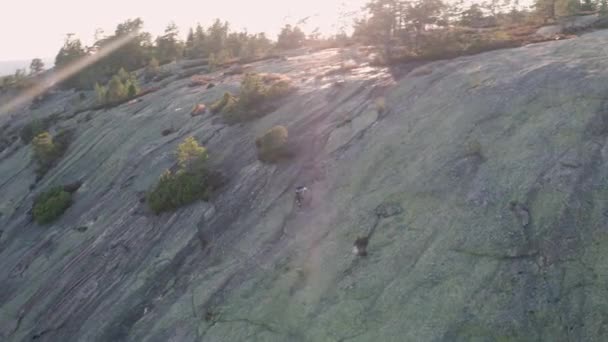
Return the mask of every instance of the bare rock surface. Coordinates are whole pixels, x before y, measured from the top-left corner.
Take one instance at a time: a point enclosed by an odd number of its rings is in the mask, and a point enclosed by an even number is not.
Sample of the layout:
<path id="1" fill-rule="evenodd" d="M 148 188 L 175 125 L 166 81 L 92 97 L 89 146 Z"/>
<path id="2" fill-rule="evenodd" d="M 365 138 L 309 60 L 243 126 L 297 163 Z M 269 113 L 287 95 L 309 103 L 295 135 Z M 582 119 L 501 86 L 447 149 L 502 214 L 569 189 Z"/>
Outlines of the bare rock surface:
<path id="1" fill-rule="evenodd" d="M 194 117 L 189 114 L 196 104 L 210 104 L 228 91 L 237 92 L 242 75 L 224 75 L 224 69 L 206 75 L 215 86 L 190 87 L 188 78 L 170 77 L 155 85 L 161 89 L 113 109 L 74 113 L 94 97 L 81 100 L 76 92 L 59 92 L 33 110 L 23 109 L 0 118 L 3 134 L 15 135 L 25 122 L 57 113 L 60 119 L 52 129 L 75 128 L 75 139 L 63 159 L 36 186 L 30 147 L 15 139 L 0 155 L 0 341 L 492 341 L 496 340 L 601 341 L 608 337 L 608 146 L 608 61 L 602 48 L 608 41 L 608 31 L 599 31 L 575 39 L 546 43 L 428 64 L 433 73 L 410 73 L 395 79 L 398 70 L 368 67 L 367 57 L 356 49 L 328 50 L 251 63 L 247 70 L 286 74 L 299 89 L 283 100 L 277 110 L 255 121 L 228 126 L 208 111 Z M 164 170 L 173 166 L 177 144 L 191 135 L 208 148 L 211 165 L 227 177 L 227 184 L 207 202 L 198 202 L 175 212 L 154 216 L 140 200 Z M 43 227 L 32 222 L 29 212 L 35 195 L 51 186 L 82 181 L 73 205 L 57 222 Z M 298 151 L 295 158 L 273 165 L 258 162 L 254 139 L 277 124 L 285 126 Z M 365 259 L 350 253 L 356 238 L 372 231 Z M 312 197 L 309 205 L 298 209 L 293 197 L 296 186 L 306 185 Z M 357 66 L 334 72 L 352 59 Z M 518 216 L 509 208 L 517 202 Z M 525 209 L 526 225 L 519 218 Z"/>

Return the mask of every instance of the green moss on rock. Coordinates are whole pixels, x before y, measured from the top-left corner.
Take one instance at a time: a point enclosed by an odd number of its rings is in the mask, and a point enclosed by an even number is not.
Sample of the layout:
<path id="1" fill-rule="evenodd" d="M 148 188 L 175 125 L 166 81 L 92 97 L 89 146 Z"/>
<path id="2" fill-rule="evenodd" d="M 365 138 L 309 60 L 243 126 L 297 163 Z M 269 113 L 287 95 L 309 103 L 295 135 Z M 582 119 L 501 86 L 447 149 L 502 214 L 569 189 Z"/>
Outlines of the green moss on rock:
<path id="1" fill-rule="evenodd" d="M 35 221 L 40 224 L 47 224 L 53 222 L 63 214 L 72 204 L 72 195 L 68 192 L 63 190 L 63 187 L 55 187 L 48 191 L 41 194 L 35 199 L 32 213 Z"/>

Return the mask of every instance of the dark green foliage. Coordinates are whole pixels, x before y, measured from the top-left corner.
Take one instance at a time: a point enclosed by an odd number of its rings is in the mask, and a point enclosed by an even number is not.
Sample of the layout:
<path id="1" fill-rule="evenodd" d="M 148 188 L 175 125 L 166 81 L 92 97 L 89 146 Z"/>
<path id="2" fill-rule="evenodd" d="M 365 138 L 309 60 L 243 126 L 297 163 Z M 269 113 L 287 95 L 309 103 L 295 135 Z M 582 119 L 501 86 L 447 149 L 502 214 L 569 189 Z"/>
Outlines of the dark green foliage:
<path id="1" fill-rule="evenodd" d="M 275 126 L 262 136 L 256 139 L 255 143 L 258 150 L 258 159 L 264 162 L 272 163 L 291 156 L 288 146 L 288 130 L 283 126 Z"/>
<path id="2" fill-rule="evenodd" d="M 35 119 L 23 126 L 20 132 L 20 137 L 22 141 L 26 144 L 30 143 L 34 137 L 48 129 L 48 124 L 46 120 Z"/>
<path id="3" fill-rule="evenodd" d="M 208 200 L 213 189 L 217 186 L 219 177 L 215 174 L 207 169 L 206 164 L 208 157 L 206 149 L 198 144 L 193 137 L 189 137 L 178 147 L 178 161 L 179 169 L 175 172 L 168 170 L 162 174 L 158 183 L 152 191 L 147 196 L 147 201 L 149 206 L 154 213 L 159 214 L 166 211 L 171 211 L 183 206 L 194 202 L 198 200 Z"/>
<path id="4" fill-rule="evenodd" d="M 140 32 L 144 22 L 139 19 L 129 20 L 118 25 L 114 34 L 106 37 L 97 37 L 93 46 L 85 47 L 79 39 L 74 39 L 70 33 L 56 58 L 56 68 L 63 69 L 72 66 L 78 61 L 101 51 L 111 51 L 108 55 L 92 64 L 85 67 L 72 76 L 62 82 L 62 86 L 66 88 L 90 89 L 97 83 L 106 83 L 111 75 L 116 74 L 122 67 L 131 72 L 146 65 L 153 48 L 150 33 Z"/>
<path id="5" fill-rule="evenodd" d="M 243 79 L 241 83 L 239 97 L 239 109 L 246 110 L 244 109 L 254 108 L 258 106 L 266 100 L 267 89 L 262 79 L 259 75 L 255 74 L 249 73 Z"/>
<path id="6" fill-rule="evenodd" d="M 72 204 L 72 195 L 68 192 L 64 191 L 62 187 L 56 187 L 39 195 L 35 200 L 32 212 L 34 220 L 39 224 L 47 224 L 53 222 L 63 214 Z"/>
<path id="7" fill-rule="evenodd" d="M 127 90 L 121 79 L 118 75 L 114 75 L 110 81 L 107 86 L 106 102 L 117 102 L 127 97 Z"/>
<path id="8" fill-rule="evenodd" d="M 35 119 L 23 126 L 20 132 L 20 138 L 25 144 L 29 144 L 35 136 L 45 131 L 55 123 L 59 118 L 59 113 L 54 113 L 43 119 Z"/>
<path id="9" fill-rule="evenodd" d="M 305 35 L 298 26 L 293 27 L 289 24 L 283 27 L 278 37 L 277 47 L 283 49 L 290 49 L 297 48 L 302 46 L 305 40 Z"/>
<path id="10" fill-rule="evenodd" d="M 159 61 L 155 58 L 152 58 L 146 67 L 144 76 L 146 81 L 150 81 L 157 77 L 160 73 L 160 65 Z"/>
<path id="11" fill-rule="evenodd" d="M 290 81 L 280 76 L 272 75 L 261 75 L 250 73 L 245 75 L 242 81 L 239 96 L 235 97 L 227 93 L 222 99 L 211 106 L 211 111 L 215 113 L 220 112 L 228 123 L 233 123 L 245 121 L 257 118 L 275 109 L 275 101 L 292 93 L 294 89 L 291 85 Z"/>
<path id="12" fill-rule="evenodd" d="M 246 32 L 231 32 L 228 23 L 217 20 L 206 30 L 199 24 L 195 30 L 190 29 L 185 45 L 184 55 L 188 58 L 210 58 L 210 61 L 218 65 L 231 58 L 242 58 L 247 59 L 262 56 L 268 53 L 273 47 L 272 42 L 266 37 L 264 33 L 254 34 L 249 34 Z"/>
<path id="13" fill-rule="evenodd" d="M 177 27 L 174 23 L 169 24 L 165 30 L 165 34 L 161 36 L 156 39 L 156 55 L 159 61 L 163 64 L 171 62 L 177 60 L 183 53 L 183 43 L 179 39 L 179 31 Z"/>
<path id="14" fill-rule="evenodd" d="M 137 95 L 138 91 L 136 85 L 134 84 L 130 84 L 127 93 L 127 97 L 130 98 L 131 98 Z"/>
<path id="15" fill-rule="evenodd" d="M 63 131 L 54 138 L 47 132 L 43 132 L 35 136 L 32 141 L 33 157 L 37 165 L 36 173 L 39 179 L 40 178 L 45 175 L 65 153 L 71 140 L 72 135 L 70 131 Z"/>
<path id="16" fill-rule="evenodd" d="M 30 74 L 37 74 L 43 71 L 45 66 L 44 65 L 43 61 L 39 58 L 35 58 L 31 61 L 30 66 Z"/>
<path id="17" fill-rule="evenodd" d="M 292 93 L 294 89 L 291 84 L 288 80 L 279 80 L 279 81 L 269 86 L 266 90 L 265 98 L 270 101 L 279 99 L 283 97 L 287 96 Z"/>
<path id="18" fill-rule="evenodd" d="M 137 80 L 133 74 L 127 72 L 123 69 L 120 69 L 118 73 L 112 77 L 106 86 L 96 84 L 95 89 L 97 96 L 97 100 L 99 104 L 109 104 L 116 103 L 134 97 L 139 94 L 140 90 Z"/>
<path id="19" fill-rule="evenodd" d="M 214 114 L 222 113 L 225 109 L 228 112 L 232 111 L 238 100 L 239 99 L 230 93 L 226 92 L 222 97 L 222 98 L 217 101 L 210 106 L 210 111 Z"/>
<path id="20" fill-rule="evenodd" d="M 154 213 L 158 214 L 167 211 L 171 211 L 183 206 L 191 203 L 197 200 L 206 200 L 209 198 L 211 189 L 207 185 L 207 173 L 202 170 L 197 172 L 187 171 L 179 171 L 174 173 L 167 171 L 161 176 L 159 181 L 155 188 L 148 196 L 147 200 L 150 207 Z"/>
<path id="21" fill-rule="evenodd" d="M 353 37 L 360 42 L 377 46 L 385 63 L 445 59 L 508 47 L 515 47 L 542 40 L 535 33 L 539 24 L 532 21 L 539 16 L 547 20 L 555 18 L 555 9 L 565 7 L 566 2 L 578 3 L 578 1 L 562 0 L 536 0 L 535 10 L 522 9 L 518 2 L 491 0 L 487 1 L 459 2 L 440 0 L 370 0 L 366 6 L 367 16 L 356 21 Z"/>
<path id="22" fill-rule="evenodd" d="M 83 58 L 87 56 L 87 50 L 79 39 L 74 39 L 70 33 L 66 38 L 63 46 L 58 53 L 55 59 L 55 67 L 60 70 L 70 67 Z M 68 88 L 85 89 L 89 84 L 91 77 L 91 66 L 84 69 L 62 81 L 62 86 Z"/>
<path id="23" fill-rule="evenodd" d="M 94 45 L 94 49 L 102 50 L 106 47 L 127 36 L 132 38 L 111 53 L 99 63 L 99 67 L 104 70 L 106 75 L 116 73 L 122 68 L 131 71 L 144 67 L 149 59 L 150 50 L 152 49 L 151 34 L 142 31 L 144 22 L 139 18 L 128 20 L 118 25 L 113 35 L 98 40 Z"/>

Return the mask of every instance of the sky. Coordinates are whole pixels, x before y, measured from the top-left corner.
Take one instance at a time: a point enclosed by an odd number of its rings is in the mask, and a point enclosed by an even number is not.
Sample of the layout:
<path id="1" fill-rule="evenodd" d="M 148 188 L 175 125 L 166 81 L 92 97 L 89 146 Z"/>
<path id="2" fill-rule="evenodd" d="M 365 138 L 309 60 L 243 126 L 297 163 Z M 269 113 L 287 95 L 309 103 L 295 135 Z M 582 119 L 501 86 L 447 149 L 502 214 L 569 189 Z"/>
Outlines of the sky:
<path id="1" fill-rule="evenodd" d="M 11 5 L 4 5 L 4 14 L 0 20 L 0 43 L 2 47 L 0 54 L 0 61 L 27 60 L 37 57 L 43 58 L 54 57 L 61 46 L 67 33 L 73 33 L 87 44 L 92 42 L 96 29 L 101 28 L 108 34 L 112 33 L 117 24 L 131 18 L 141 17 L 145 24 L 144 29 L 155 36 L 161 33 L 170 21 L 174 21 L 179 27 L 184 38 L 188 28 L 199 22 L 204 26 L 211 24 L 216 17 L 231 23 L 233 29 L 247 29 L 249 33 L 265 32 L 274 38 L 283 25 L 297 23 L 300 19 L 311 16 L 304 30 L 309 32 L 318 26 L 323 33 L 334 33 L 351 21 L 351 19 L 338 20 L 340 13 L 361 9 L 367 0 L 160 0 L 57 0 L 19 1 L 5 0 L 10 1 Z"/>

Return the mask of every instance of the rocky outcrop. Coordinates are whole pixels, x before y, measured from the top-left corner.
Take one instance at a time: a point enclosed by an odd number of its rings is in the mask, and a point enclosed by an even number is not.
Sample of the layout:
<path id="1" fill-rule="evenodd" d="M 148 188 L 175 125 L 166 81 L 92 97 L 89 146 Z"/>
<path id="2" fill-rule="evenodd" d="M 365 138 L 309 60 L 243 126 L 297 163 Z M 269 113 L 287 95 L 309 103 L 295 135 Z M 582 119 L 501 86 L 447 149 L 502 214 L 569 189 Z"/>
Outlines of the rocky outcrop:
<path id="1" fill-rule="evenodd" d="M 59 113 L 58 127 L 75 129 L 76 137 L 62 160 L 30 191 L 35 176 L 29 148 L 14 140 L 0 155 L 0 337 L 7 341 L 335 341 L 604 340 L 607 336 L 608 294 L 604 285 L 607 272 L 608 168 L 608 63 L 600 47 L 608 43 L 608 32 L 600 31 L 577 38 L 427 64 L 428 72 L 412 72 L 398 79 L 399 70 L 372 68 L 357 50 L 329 50 L 248 64 L 255 72 L 287 74 L 299 88 L 273 112 L 255 121 L 229 126 L 208 111 L 193 119 L 189 110 L 199 103 L 211 104 L 227 91 L 236 92 L 242 75 L 224 75 L 225 69 L 206 75 L 216 87 L 188 87 L 189 79 L 168 77 L 158 91 L 142 96 L 140 102 L 76 114 L 77 94 L 61 93 L 37 107 L 0 118 L 2 132 L 14 132 L 30 118 Z M 164 170 L 173 166 L 175 146 L 190 134 L 208 148 L 211 163 L 228 181 L 208 202 L 199 202 L 174 212 L 154 217 L 140 200 Z M 42 227 L 32 223 L 28 213 L 35 195 L 53 185 L 82 182 L 73 195 L 74 203 L 57 223 Z M 277 124 L 286 127 L 296 150 L 294 158 L 276 164 L 263 164 L 256 159 L 255 138 Z M 294 190 L 305 185 L 311 197 L 306 206 L 295 205 Z M 366 257 L 352 255 L 354 241 L 367 236 Z M 359 66 L 339 74 L 328 72 L 353 59 Z M 168 127 L 175 128 L 171 134 L 158 134 Z"/>

